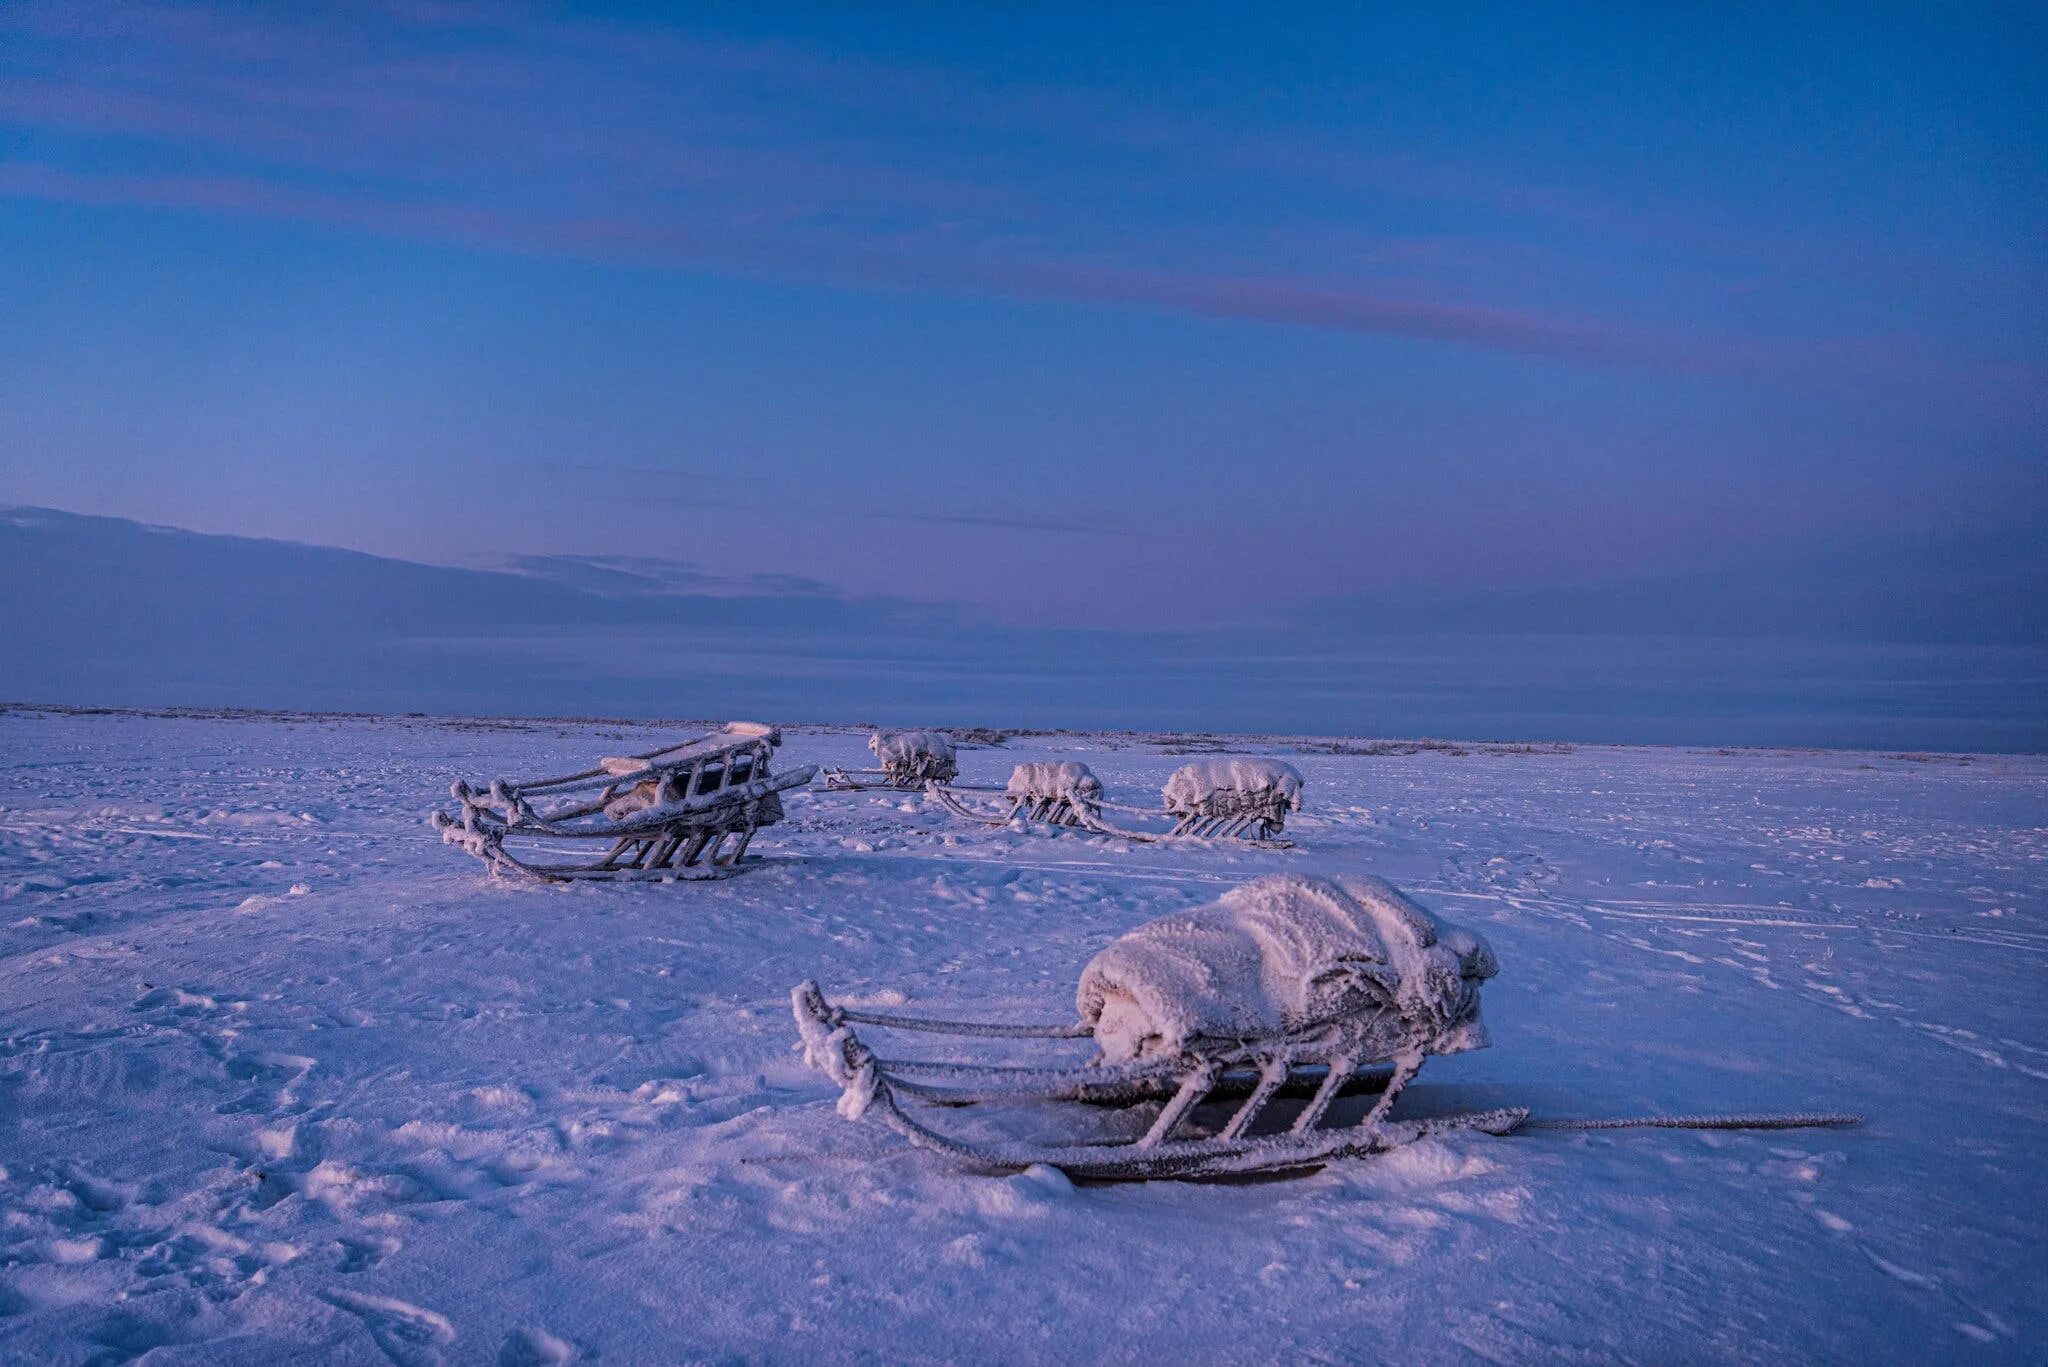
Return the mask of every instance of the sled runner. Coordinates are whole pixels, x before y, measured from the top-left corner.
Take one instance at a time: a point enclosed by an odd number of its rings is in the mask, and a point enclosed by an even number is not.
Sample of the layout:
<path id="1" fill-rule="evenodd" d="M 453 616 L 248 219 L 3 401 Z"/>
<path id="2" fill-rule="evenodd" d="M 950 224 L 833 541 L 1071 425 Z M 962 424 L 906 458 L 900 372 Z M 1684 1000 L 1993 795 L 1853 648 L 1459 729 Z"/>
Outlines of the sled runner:
<path id="1" fill-rule="evenodd" d="M 1378 878 L 1327 880 L 1279 874 L 1243 884 L 1209 908 L 1147 924 L 1114 942 L 1086 966 L 1077 996 L 1079 1020 L 1069 1025 L 1025 1026 L 939 1020 L 832 1005 L 814 981 L 795 988 L 791 1002 L 807 1060 L 842 1088 L 841 1113 L 853 1120 L 870 1113 L 914 1144 L 983 1166 L 1012 1170 L 1045 1162 L 1075 1177 L 1142 1179 L 1283 1170 L 1376 1152 L 1434 1134 L 1463 1129 L 1505 1134 L 1526 1119 L 1527 1111 L 1511 1108 L 1411 1121 L 1394 1120 L 1390 1109 L 1428 1056 L 1484 1046 L 1477 991 L 1496 966 L 1483 940 L 1443 925 Z M 987 1142 L 949 1136 L 905 1101 L 945 1105 L 1028 1101 L 1160 1106 L 1141 1136 L 1101 1143 Z M 855 1025 L 973 1037 L 1094 1043 L 1093 1060 L 1031 1067 L 884 1059 L 853 1033 Z M 1356 1125 L 1323 1125 L 1340 1094 L 1375 1089 L 1379 1095 Z M 1306 1102 L 1287 1118 L 1274 1105 L 1283 1095 L 1306 1091 Z"/>
<path id="2" fill-rule="evenodd" d="M 1486 1046 L 1478 989 L 1498 968 L 1484 940 L 1437 920 L 1378 878 L 1318 879 L 1276 874 L 1239 886 L 1209 907 L 1143 925 L 1105 948 L 1083 971 L 1073 1024 L 1023 1025 L 938 1019 L 834 1005 L 813 980 L 794 988 L 791 1002 L 805 1057 L 841 1088 L 840 1114 L 853 1121 L 871 1115 L 913 1144 L 973 1166 L 1009 1171 L 1046 1163 L 1076 1178 L 1119 1180 L 1210 1177 L 1301 1169 L 1459 1131 L 1504 1135 L 1523 1129 L 1701 1128 L 1776 1129 L 1857 1124 L 1858 1117 L 1831 1113 L 1530 1120 L 1527 1108 L 1511 1107 L 1414 1119 L 1395 1119 L 1391 1109 L 1428 1057 Z M 932 1122 L 941 1109 L 1007 1103 L 1077 1103 L 1124 1108 L 1134 1121 L 1117 1138 L 1052 1142 L 959 1137 Z M 883 1057 L 854 1033 L 855 1025 L 966 1038 L 1095 1045 L 1092 1060 L 1025 1066 Z M 1340 1097 L 1377 1094 L 1354 1124 L 1331 1123 Z"/>
<path id="3" fill-rule="evenodd" d="M 499 779 L 482 788 L 460 779 L 450 789 L 460 808 L 456 817 L 437 810 L 428 818 L 443 838 L 485 861 L 494 872 L 542 881 L 717 878 L 735 872 L 756 831 L 782 819 L 781 792 L 809 783 L 816 766 L 771 775 L 770 758 L 781 739 L 777 728 L 736 721 L 715 732 L 638 756 L 604 759 L 594 768 L 564 777 L 517 783 Z M 579 860 L 565 856 L 594 842 L 603 854 Z"/>
<path id="4" fill-rule="evenodd" d="M 877 787 L 921 791 L 930 782 L 950 783 L 958 774 L 956 751 L 952 737 L 937 731 L 909 731 L 890 733 L 876 731 L 871 734 L 868 745 L 882 767 L 876 770 L 856 770 L 828 767 L 822 771 L 825 785 L 830 790 L 855 791 Z"/>

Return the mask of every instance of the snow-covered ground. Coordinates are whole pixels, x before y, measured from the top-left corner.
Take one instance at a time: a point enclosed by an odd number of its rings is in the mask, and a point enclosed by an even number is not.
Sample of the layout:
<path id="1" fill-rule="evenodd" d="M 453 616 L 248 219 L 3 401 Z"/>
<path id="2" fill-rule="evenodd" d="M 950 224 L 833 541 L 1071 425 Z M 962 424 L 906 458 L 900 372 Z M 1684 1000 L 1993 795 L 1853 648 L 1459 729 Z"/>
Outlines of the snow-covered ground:
<path id="1" fill-rule="evenodd" d="M 493 882 L 421 821 L 452 777 L 559 773 L 675 734 L 592 724 L 69 716 L 0 712 L 0 1352 L 7 1361 L 355 1362 L 1644 1360 L 2041 1360 L 2048 1352 L 2048 760 L 1622 749 L 1331 754 L 1270 740 L 1230 747 L 1287 758 L 1307 780 L 1291 853 L 1123 844 L 1088 834 L 970 828 L 895 795 L 802 793 L 755 846 L 765 863 L 725 883 L 532 889 Z M 1839 1107 L 1870 1118 L 1856 1131 L 1464 1135 L 1278 1182 L 1074 1187 L 1054 1173 L 972 1175 L 834 1113 L 834 1089 L 796 1056 L 787 991 L 805 976 L 865 1000 L 1041 1020 L 1069 1014 L 1079 968 L 1113 935 L 1271 869 L 1377 873 L 1490 940 L 1503 969 L 1485 991 L 1493 1049 L 1432 1061 L 1409 1096 L 1418 1108 L 1524 1104 L 1547 1116 Z M 1122 801 L 1148 798 L 1185 756 L 1130 737 L 1073 735 L 961 751 L 963 781 L 1000 783 L 1018 759 L 1083 759 Z M 796 730 L 782 763 L 869 764 L 864 732 Z"/>

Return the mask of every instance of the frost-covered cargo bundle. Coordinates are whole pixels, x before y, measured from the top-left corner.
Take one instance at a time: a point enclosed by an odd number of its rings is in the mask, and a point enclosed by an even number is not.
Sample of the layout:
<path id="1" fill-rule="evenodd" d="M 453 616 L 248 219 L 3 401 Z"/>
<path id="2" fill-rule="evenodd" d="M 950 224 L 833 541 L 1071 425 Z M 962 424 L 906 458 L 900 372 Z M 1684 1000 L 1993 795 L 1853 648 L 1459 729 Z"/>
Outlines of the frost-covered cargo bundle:
<path id="1" fill-rule="evenodd" d="M 718 731 L 642 755 L 604 758 L 594 768 L 562 777 L 517 783 L 500 779 L 481 787 L 459 779 L 450 790 L 460 807 L 455 817 L 436 810 L 428 818 L 444 839 L 485 861 L 492 871 L 541 881 L 712 878 L 735 872 L 757 830 L 782 819 L 781 792 L 804 785 L 817 773 L 814 765 L 771 775 L 770 757 L 782 739 L 778 728 L 736 721 Z M 564 857 L 593 841 L 607 848 L 597 858 Z"/>
<path id="2" fill-rule="evenodd" d="M 1406 1052 L 1449 1054 L 1487 1045 L 1478 988 L 1499 970 L 1487 943 L 1467 930 L 1444 926 L 1384 880 L 1365 876 L 1335 880 L 1273 874 L 1234 888 L 1209 907 L 1143 924 L 1105 947 L 1083 970 L 1076 1004 L 1106 1062 L 1118 1062 L 1203 1050 L 1207 1041 L 1289 1037 L 1326 1031 L 1365 1061 L 1389 1061 Z"/>
<path id="3" fill-rule="evenodd" d="M 1281 1169 L 1378 1151 L 1430 1134 L 1468 1128 L 1503 1134 L 1527 1118 L 1524 1109 L 1502 1109 L 1416 1121 L 1393 1121 L 1390 1108 L 1427 1057 L 1485 1045 L 1478 990 L 1498 969 L 1487 944 L 1470 932 L 1443 925 L 1382 879 L 1273 875 L 1238 886 L 1209 907 L 1143 925 L 1103 949 L 1081 974 L 1075 1024 L 1042 1027 L 942 1021 L 833 1006 L 813 981 L 796 988 L 792 1002 L 808 1060 L 840 1085 L 844 1115 L 874 1114 L 913 1143 L 1001 1169 L 1049 1163 L 1075 1176 L 1142 1178 Z M 900 1104 L 899 1097 L 941 1104 L 1026 1101 L 1160 1104 L 1142 1132 L 1093 1143 L 961 1139 L 936 1131 Z M 1096 1055 L 1087 1063 L 1024 1068 L 880 1059 L 852 1033 L 854 1024 L 992 1038 L 1091 1041 Z M 1378 1095 L 1354 1125 L 1324 1126 L 1340 1096 L 1374 1090 Z M 1307 1098 L 1285 1115 L 1282 1099 L 1304 1091 Z"/>

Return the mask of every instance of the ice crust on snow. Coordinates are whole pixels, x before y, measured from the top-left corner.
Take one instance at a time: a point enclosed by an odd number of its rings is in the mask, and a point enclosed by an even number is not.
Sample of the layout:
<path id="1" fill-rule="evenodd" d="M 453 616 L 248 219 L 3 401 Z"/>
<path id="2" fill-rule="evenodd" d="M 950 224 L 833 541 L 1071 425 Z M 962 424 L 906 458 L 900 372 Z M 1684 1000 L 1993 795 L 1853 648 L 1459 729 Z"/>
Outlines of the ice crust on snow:
<path id="1" fill-rule="evenodd" d="M 1017 764 L 1005 789 L 1008 797 L 1030 799 L 1063 797 L 1091 802 L 1099 801 L 1104 793 L 1101 782 L 1086 764 L 1073 761 L 1037 761 Z"/>
<path id="2" fill-rule="evenodd" d="M 1231 757 L 1190 762 L 1172 773 L 1161 790 L 1165 808 L 1174 813 L 1222 815 L 1236 813 L 1246 797 L 1272 797 L 1286 808 L 1299 810 L 1302 776 L 1291 766 L 1279 760 L 1253 757 Z"/>
<path id="3" fill-rule="evenodd" d="M 1333 1027 L 1354 1033 L 1367 1044 L 1369 1061 L 1387 1060 L 1405 1052 L 1447 1054 L 1482 1047 L 1488 1042 L 1479 1011 L 1478 985 L 1498 971 L 1490 947 L 1472 932 L 1442 924 L 1384 880 L 1368 876 L 1321 878 L 1279 873 L 1234 888 L 1207 908 L 1146 923 L 1113 942 L 1086 965 L 1076 1002 L 1107 1062 L 1178 1054 L 1199 1040 L 1255 1040 Z"/>

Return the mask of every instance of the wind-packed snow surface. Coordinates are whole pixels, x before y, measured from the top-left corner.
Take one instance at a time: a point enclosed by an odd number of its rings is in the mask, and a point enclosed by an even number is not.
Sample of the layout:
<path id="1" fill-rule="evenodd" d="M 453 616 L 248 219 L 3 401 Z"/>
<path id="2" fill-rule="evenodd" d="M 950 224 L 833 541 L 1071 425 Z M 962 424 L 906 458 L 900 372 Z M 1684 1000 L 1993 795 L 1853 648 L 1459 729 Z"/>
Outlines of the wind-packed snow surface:
<path id="1" fill-rule="evenodd" d="M 901 793 L 793 793 L 756 870 L 720 883 L 539 888 L 492 882 L 419 820 L 458 774 L 569 772 L 686 732 L 605 725 L 70 717 L 13 710 L 0 727 L 0 1360 L 30 1362 L 844 1362 L 1640 1360 L 2038 1361 L 2048 1354 L 2048 1184 L 2040 1157 L 2048 1127 L 2048 760 L 1661 750 L 1335 747 L 1270 739 L 1222 747 L 1286 758 L 1306 783 L 1296 850 L 1133 844 L 1071 830 L 969 827 Z M 789 987 L 815 975 L 840 999 L 958 1018 L 1065 1020 L 1084 964 L 1118 936 L 1271 872 L 1387 878 L 1429 912 L 1484 935 L 1501 967 L 1483 989 L 1493 1048 L 1433 1059 L 1397 1109 L 1404 1115 L 1525 1104 L 1542 1117 L 1813 1109 L 1862 1111 L 1863 1129 L 1760 1133 L 1632 1131 L 1458 1135 L 1277 1183 L 1075 1186 L 1049 1170 L 981 1176 L 834 1112 L 835 1089 L 795 1053 Z M 1115 797 L 1152 792 L 1186 756 L 1131 737 L 1066 735 L 961 751 L 963 782 L 993 784 L 1018 760 L 1087 762 Z M 857 764 L 865 733 L 790 730 L 783 762 Z"/>

